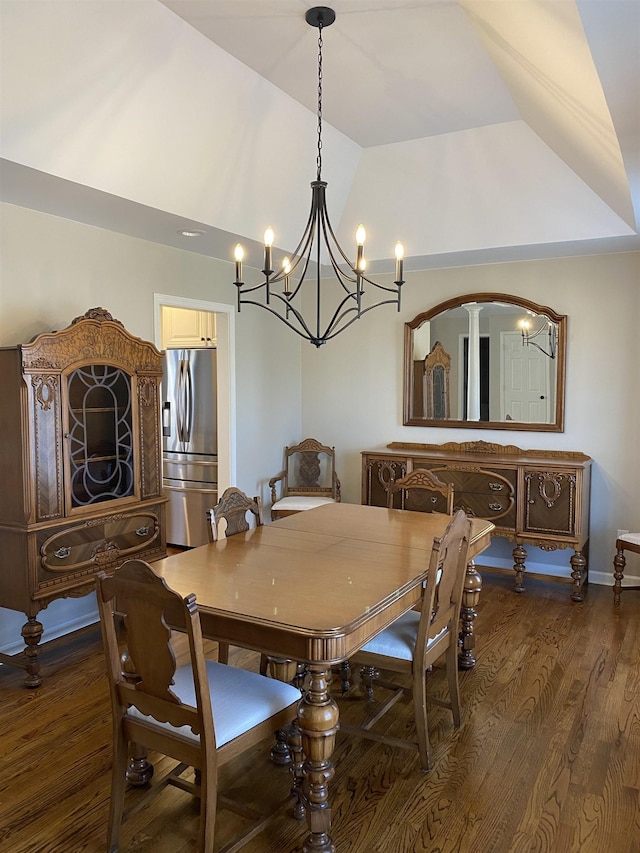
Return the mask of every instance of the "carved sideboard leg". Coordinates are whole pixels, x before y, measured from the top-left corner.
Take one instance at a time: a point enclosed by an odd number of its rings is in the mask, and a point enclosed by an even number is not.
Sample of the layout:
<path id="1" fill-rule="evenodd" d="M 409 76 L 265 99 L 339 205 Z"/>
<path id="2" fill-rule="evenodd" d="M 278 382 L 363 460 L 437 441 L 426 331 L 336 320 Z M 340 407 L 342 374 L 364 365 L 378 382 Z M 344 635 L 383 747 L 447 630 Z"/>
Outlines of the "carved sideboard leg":
<path id="1" fill-rule="evenodd" d="M 572 601 L 581 602 L 584 598 L 582 588 L 584 580 L 584 572 L 586 568 L 587 562 L 585 557 L 581 551 L 576 551 L 570 559 L 571 569 L 571 574 L 573 581 L 573 590 L 571 594 Z"/>
<path id="2" fill-rule="evenodd" d="M 328 692 L 330 669 L 311 665 L 310 670 L 310 686 L 299 706 L 298 717 L 302 738 L 302 750 L 306 758 L 304 765 L 303 800 L 306 810 L 309 833 L 303 845 L 303 853 L 335 853 L 335 847 L 330 835 L 331 825 L 331 811 L 328 792 L 329 783 L 334 774 L 334 768 L 330 759 L 334 749 L 339 714 L 337 705 Z"/>
<path id="3" fill-rule="evenodd" d="M 28 621 L 22 626 L 21 633 L 25 643 L 24 655 L 25 659 L 25 667 L 27 674 L 23 685 L 28 688 L 35 688 L 40 686 L 42 682 L 41 670 L 38 658 L 40 649 L 39 645 L 43 632 L 43 625 L 34 617 L 28 617 Z"/>
<path id="4" fill-rule="evenodd" d="M 133 742 L 130 747 L 130 757 L 128 766 L 125 775 L 128 782 L 134 786 L 142 786 L 150 781 L 154 773 L 154 767 L 147 759 L 147 753 L 145 747 Z"/>
<path id="5" fill-rule="evenodd" d="M 471 669 L 476 663 L 476 658 L 474 654 L 475 642 L 475 632 L 473 623 L 477 615 L 477 606 L 482 588 L 482 579 L 475 567 L 474 561 L 470 561 L 467 565 L 464 583 L 464 588 L 460 616 L 461 624 L 460 643 L 461 649 L 458 660 L 459 669 Z"/>
<path id="6" fill-rule="evenodd" d="M 527 556 L 526 548 L 519 542 L 512 551 L 514 562 L 513 568 L 516 574 L 514 589 L 515 592 L 521 593 L 525 591 L 524 580 L 525 565 Z"/>
<path id="7" fill-rule="evenodd" d="M 614 604 L 619 605 L 622 588 L 622 581 L 624 577 L 624 572 L 626 564 L 626 559 L 622 549 L 618 549 L 614 558 L 613 564 L 614 566 L 614 584 L 613 588 L 614 592 Z"/>

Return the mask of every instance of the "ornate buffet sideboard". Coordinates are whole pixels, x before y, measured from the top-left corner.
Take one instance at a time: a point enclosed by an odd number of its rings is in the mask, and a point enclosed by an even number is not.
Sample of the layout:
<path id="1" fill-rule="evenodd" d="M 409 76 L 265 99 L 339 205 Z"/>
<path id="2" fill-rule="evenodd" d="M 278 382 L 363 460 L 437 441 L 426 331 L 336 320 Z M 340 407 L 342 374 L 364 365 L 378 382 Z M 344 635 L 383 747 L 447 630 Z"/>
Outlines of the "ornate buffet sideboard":
<path id="1" fill-rule="evenodd" d="M 162 356 L 153 344 L 132 336 L 105 310 L 98 307 L 77 318 L 64 330 L 40 335 L 28 344 L 0 349 L 0 468 L 3 477 L 0 492 L 0 606 L 25 613 L 27 620 L 21 632 L 27 648 L 19 655 L 0 654 L 0 662 L 26 668 L 26 687 L 38 687 L 42 681 L 37 653 L 44 626 L 35 617 L 55 599 L 87 595 L 94 588 L 97 571 L 111 571 L 132 555 L 153 561 L 166 555 L 164 515 L 166 501 L 162 492 L 159 384 L 162 376 Z"/>
<path id="2" fill-rule="evenodd" d="M 477 441 L 460 443 L 451 442 L 440 445 L 393 442 L 384 448 L 362 452 L 362 503 L 386 507 L 388 486 L 396 479 L 417 468 L 429 468 L 441 481 L 454 483 L 455 509 L 462 508 L 470 515 L 490 519 L 495 525 L 494 535 L 516 542 L 513 552 L 516 592 L 523 592 L 527 553 L 525 543 L 548 551 L 569 548 L 575 550 L 570 560 L 572 587 L 571 600 L 583 601 L 582 587 L 587 579 L 591 458 L 579 452 L 523 450 L 516 446 Z M 395 506 L 401 507 L 402 493 L 395 495 Z"/>

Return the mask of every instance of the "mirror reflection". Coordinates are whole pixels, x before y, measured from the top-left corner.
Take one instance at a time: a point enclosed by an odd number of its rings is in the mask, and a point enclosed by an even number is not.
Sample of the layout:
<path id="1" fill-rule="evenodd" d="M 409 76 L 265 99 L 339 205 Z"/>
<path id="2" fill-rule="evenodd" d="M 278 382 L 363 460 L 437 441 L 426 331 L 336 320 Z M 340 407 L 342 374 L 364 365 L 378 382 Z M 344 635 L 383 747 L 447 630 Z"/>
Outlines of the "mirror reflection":
<path id="1" fill-rule="evenodd" d="M 540 431 L 559 431 L 563 430 L 566 316 L 527 300 L 503 294 L 479 293 L 457 297 L 420 314 L 405 327 L 404 424 L 411 425 L 470 426 L 476 428 L 521 429 Z"/>

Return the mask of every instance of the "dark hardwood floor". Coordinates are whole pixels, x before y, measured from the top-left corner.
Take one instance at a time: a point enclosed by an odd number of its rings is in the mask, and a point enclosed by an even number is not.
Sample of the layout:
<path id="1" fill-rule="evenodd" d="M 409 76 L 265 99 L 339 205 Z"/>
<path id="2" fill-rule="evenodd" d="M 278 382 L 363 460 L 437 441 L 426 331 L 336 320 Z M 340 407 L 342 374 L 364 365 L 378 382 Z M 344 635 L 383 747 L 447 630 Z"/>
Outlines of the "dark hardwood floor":
<path id="1" fill-rule="evenodd" d="M 479 660 L 474 670 L 461 674 L 463 726 L 454 731 L 448 711 L 432 705 L 429 725 L 437 763 L 430 775 L 421 773 L 416 753 L 339 734 L 335 755 L 336 773 L 331 788 L 337 853 L 505 853 L 513 851 L 550 851 L 568 853 L 640 853 L 640 592 L 623 593 L 620 608 L 614 608 L 611 588 L 590 586 L 584 604 L 571 603 L 568 585 L 530 578 L 525 595 L 513 594 L 511 577 L 486 573 L 477 622 Z M 35 692 L 22 689 L 22 672 L 0 666 L 0 851 L 7 853 L 75 853 L 104 851 L 109 792 L 111 720 L 98 626 L 43 647 L 44 684 Z M 190 796 L 167 788 L 123 830 L 122 853 L 184 853 L 193 851 L 198 812 Z M 288 771 L 268 762 L 269 743 L 237 760 L 222 773 L 221 788 L 224 794 L 270 810 L 289 787 Z M 294 821 L 287 809 L 243 849 L 247 853 L 290 853 L 301 850 L 306 824 Z M 411 707 L 401 701 L 385 723 L 396 736 L 412 736 Z M 339 701 L 344 720 L 355 721 L 365 708 L 358 687 Z M 217 823 L 220 846 L 240 829 L 239 818 L 221 807 Z M 447 691 L 442 668 L 432 673 L 430 690 L 437 695 Z M 232 649 L 232 662 L 257 667 L 257 656 Z"/>

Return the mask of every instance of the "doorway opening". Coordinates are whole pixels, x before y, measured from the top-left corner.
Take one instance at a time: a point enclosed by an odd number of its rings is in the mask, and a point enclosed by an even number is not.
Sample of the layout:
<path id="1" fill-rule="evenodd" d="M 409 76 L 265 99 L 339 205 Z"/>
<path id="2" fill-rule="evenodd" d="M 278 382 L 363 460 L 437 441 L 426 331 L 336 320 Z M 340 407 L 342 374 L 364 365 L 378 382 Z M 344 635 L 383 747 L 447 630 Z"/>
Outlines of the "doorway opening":
<path id="1" fill-rule="evenodd" d="M 161 350 L 166 348 L 163 337 L 167 330 L 163 330 L 162 315 L 162 307 L 171 307 L 189 310 L 195 312 L 208 312 L 215 315 L 216 344 L 217 352 L 216 368 L 217 406 L 216 424 L 217 429 L 218 475 L 218 490 L 220 494 L 227 488 L 236 483 L 236 420 L 235 397 L 235 319 L 234 306 L 224 303 L 217 303 L 164 294 L 156 294 L 154 296 L 154 336 L 156 346 Z"/>

